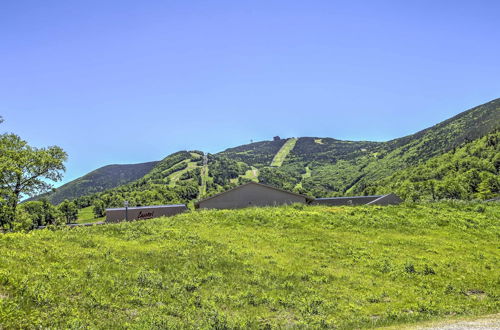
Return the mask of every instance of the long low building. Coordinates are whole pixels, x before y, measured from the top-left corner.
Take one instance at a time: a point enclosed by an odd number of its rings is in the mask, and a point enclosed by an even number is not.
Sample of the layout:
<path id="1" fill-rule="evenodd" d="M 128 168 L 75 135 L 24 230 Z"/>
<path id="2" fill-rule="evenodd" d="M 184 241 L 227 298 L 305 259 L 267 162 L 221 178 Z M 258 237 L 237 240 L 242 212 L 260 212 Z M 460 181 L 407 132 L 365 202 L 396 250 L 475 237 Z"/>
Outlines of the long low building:
<path id="1" fill-rule="evenodd" d="M 313 198 L 259 183 L 254 182 L 250 182 L 221 193 L 196 202 L 194 207 L 202 209 L 233 209 L 257 206 L 274 206 L 297 203 L 307 204 L 313 201 Z"/>
<path id="2" fill-rule="evenodd" d="M 315 205 L 328 205 L 332 206 L 353 205 L 395 205 L 403 202 L 397 195 L 393 194 L 366 196 L 336 197 L 314 199 L 308 196 L 298 194 L 263 184 L 254 182 L 250 182 L 198 201 L 194 204 L 195 208 L 204 209 L 233 209 L 257 206 L 275 206 L 295 203 L 299 203 Z"/>
<path id="3" fill-rule="evenodd" d="M 106 209 L 106 223 L 114 223 L 129 220 L 127 221 L 136 220 L 142 220 L 165 216 L 171 216 L 182 213 L 188 210 L 185 204 L 178 204 L 174 205 L 170 205 L 148 206 L 140 207 L 118 208 L 114 208 Z"/>
<path id="4" fill-rule="evenodd" d="M 254 182 L 250 182 L 218 194 L 199 201 L 195 203 L 195 207 L 201 209 L 233 209 L 257 206 L 274 206 L 298 203 L 316 205 L 340 206 L 345 205 L 395 205 L 403 202 L 400 198 L 394 194 L 367 196 L 340 197 L 320 198 L 315 199 L 308 196 L 298 194 L 270 186 Z M 175 205 L 167 205 L 123 208 L 114 208 L 106 209 L 106 223 L 114 223 L 124 221 L 139 220 L 148 219 L 165 216 L 170 216 L 182 213 L 188 210 L 185 204 L 177 204 Z"/>

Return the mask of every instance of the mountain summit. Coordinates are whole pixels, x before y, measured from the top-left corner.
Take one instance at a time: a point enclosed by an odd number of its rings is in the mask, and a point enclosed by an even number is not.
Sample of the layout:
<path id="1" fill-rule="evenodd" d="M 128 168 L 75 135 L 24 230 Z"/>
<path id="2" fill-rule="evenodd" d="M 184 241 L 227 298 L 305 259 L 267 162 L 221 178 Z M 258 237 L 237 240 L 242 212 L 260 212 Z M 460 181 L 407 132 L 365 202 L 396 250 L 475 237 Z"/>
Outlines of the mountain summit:
<path id="1" fill-rule="evenodd" d="M 271 141 L 262 141 L 230 148 L 216 154 L 205 154 L 200 151 L 182 151 L 169 155 L 161 161 L 128 165 L 109 165 L 96 170 L 59 188 L 54 192 L 45 195 L 50 201 L 57 204 L 65 199 L 77 199 L 82 207 L 96 198 L 102 198 L 108 206 L 120 206 L 124 199 L 130 200 L 132 204 L 141 205 L 156 203 L 187 202 L 217 193 L 244 182 L 255 181 L 318 197 L 376 193 L 386 189 L 380 183 L 401 171 L 424 166 L 426 162 L 461 148 L 480 148 L 484 154 L 479 158 L 487 164 L 477 169 L 476 187 L 466 196 L 473 197 L 487 173 L 498 176 L 494 155 L 499 155 L 498 144 L 491 142 L 497 138 L 500 125 L 500 98 L 468 110 L 440 123 L 411 135 L 385 142 L 347 141 L 324 137 L 275 138 Z M 438 177 L 418 180 L 440 181 Z M 495 194 L 495 182 L 490 189 Z M 397 191 L 401 186 L 390 185 Z M 485 142 L 485 136 L 489 136 L 490 142 Z"/>

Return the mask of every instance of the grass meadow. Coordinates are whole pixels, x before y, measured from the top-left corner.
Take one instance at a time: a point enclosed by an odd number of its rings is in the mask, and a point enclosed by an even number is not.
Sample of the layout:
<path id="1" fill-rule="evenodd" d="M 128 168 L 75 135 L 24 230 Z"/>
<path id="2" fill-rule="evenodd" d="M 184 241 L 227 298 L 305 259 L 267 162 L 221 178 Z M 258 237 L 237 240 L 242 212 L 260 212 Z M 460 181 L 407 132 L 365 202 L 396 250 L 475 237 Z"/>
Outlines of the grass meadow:
<path id="1" fill-rule="evenodd" d="M 329 207 L 297 205 L 273 208 L 251 208 L 240 210 L 198 211 L 167 218 L 80 228 L 49 229 L 0 235 L 0 328 L 180 328 L 265 328 L 284 327 L 365 328 L 494 313 L 500 311 L 499 254 L 500 204 L 446 202 L 431 204 L 408 204 L 396 206 Z"/>
<path id="2" fill-rule="evenodd" d="M 102 221 L 105 221 L 105 217 L 95 218 L 95 216 L 93 212 L 93 206 L 89 206 L 78 210 L 78 218 L 76 222 L 77 223 L 90 223 Z"/>

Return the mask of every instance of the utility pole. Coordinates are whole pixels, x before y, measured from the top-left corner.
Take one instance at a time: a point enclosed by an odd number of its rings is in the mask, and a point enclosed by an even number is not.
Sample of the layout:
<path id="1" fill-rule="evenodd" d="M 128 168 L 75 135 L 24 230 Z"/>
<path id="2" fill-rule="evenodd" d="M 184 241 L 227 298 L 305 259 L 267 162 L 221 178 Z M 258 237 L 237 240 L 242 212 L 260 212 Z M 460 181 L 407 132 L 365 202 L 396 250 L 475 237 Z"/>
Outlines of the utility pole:
<path id="1" fill-rule="evenodd" d="M 126 220 L 127 222 L 128 220 L 128 209 L 129 203 L 128 201 L 124 201 L 125 210 Z"/>

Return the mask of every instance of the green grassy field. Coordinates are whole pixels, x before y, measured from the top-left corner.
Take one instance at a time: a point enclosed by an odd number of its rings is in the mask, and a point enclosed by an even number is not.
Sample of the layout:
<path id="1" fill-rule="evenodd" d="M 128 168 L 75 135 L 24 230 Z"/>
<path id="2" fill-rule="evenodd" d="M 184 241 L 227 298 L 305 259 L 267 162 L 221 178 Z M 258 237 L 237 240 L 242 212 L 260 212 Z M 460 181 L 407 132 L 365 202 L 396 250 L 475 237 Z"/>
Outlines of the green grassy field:
<path id="1" fill-rule="evenodd" d="M 294 147 L 297 141 L 297 138 L 291 138 L 286 141 L 286 142 L 276 154 L 273 159 L 271 163 L 271 166 L 278 167 L 280 167 L 287 156 Z"/>
<path id="2" fill-rule="evenodd" d="M 0 235 L 0 328 L 174 328 L 321 327 L 362 328 L 494 313 L 500 310 L 500 289 L 498 272 L 500 268 L 499 241 L 500 204 L 450 203 L 377 207 L 327 207 L 298 205 L 274 208 L 253 208 L 231 211 L 198 211 L 172 217 L 137 222 L 68 229 L 48 230 Z"/>
<path id="3" fill-rule="evenodd" d="M 78 218 L 76 222 L 77 223 L 90 223 L 102 221 L 105 221 L 105 217 L 97 218 L 95 218 L 93 211 L 93 206 L 89 206 L 78 210 Z"/>

